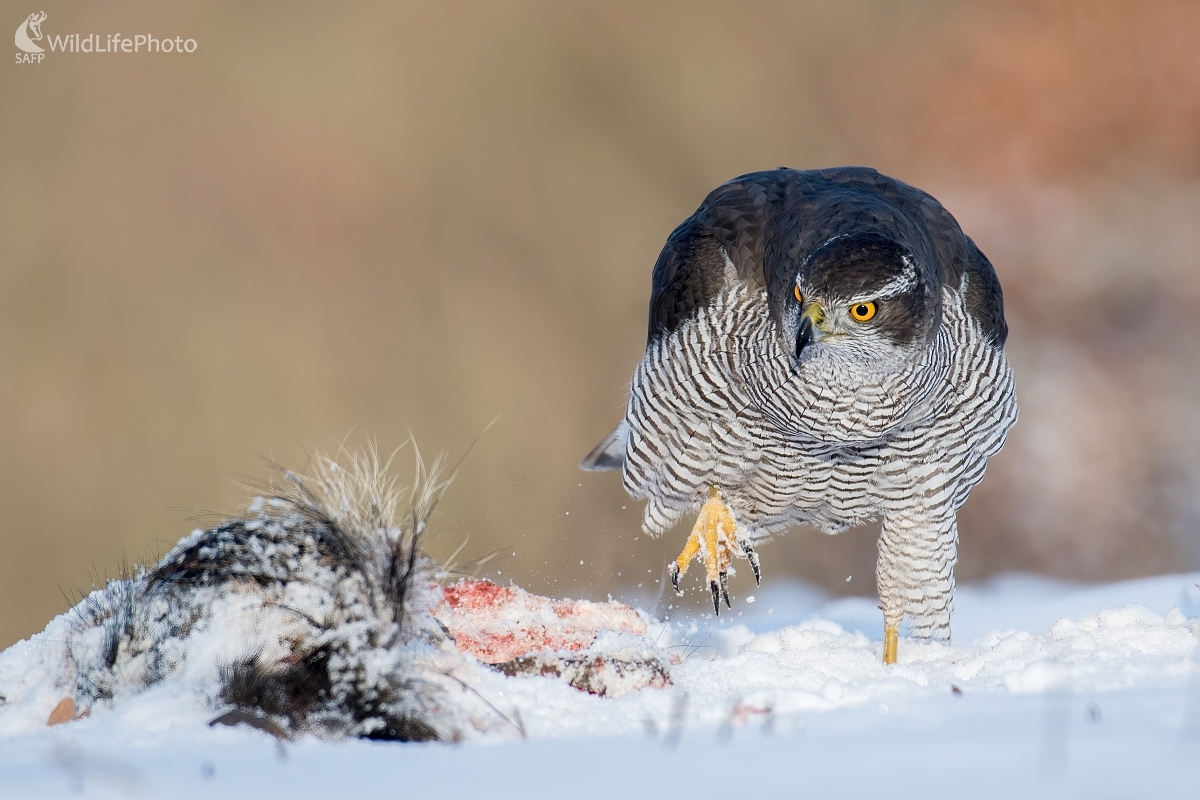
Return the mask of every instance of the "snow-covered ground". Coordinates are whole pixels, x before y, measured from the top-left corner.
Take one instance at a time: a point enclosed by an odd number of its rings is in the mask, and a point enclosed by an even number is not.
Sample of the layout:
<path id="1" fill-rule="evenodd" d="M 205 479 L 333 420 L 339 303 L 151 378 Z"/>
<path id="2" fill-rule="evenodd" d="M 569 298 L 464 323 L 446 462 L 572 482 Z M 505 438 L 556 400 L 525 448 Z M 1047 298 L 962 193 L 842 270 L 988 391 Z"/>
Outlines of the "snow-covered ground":
<path id="1" fill-rule="evenodd" d="M 0 654 L 0 764 L 0 797 L 342 797 L 349 792 L 373 796 L 606 798 L 729 792 L 758 797 L 1189 797 L 1200 788 L 1200 573 L 1083 587 L 1015 574 L 958 590 L 952 647 L 901 640 L 899 665 L 881 664 L 882 621 L 873 599 L 831 600 L 807 586 L 774 582 L 718 620 L 704 614 L 651 625 L 646 638 L 676 657 L 668 689 L 646 689 L 613 699 L 591 696 L 548 677 L 508 677 L 481 666 L 476 690 L 513 722 L 513 733 L 457 745 L 321 741 L 310 737 L 284 744 L 252 728 L 209 727 L 214 711 L 181 681 L 171 681 L 66 725 L 45 726 L 54 695 L 31 684 L 30 668 L 54 645 L 53 628 Z"/>

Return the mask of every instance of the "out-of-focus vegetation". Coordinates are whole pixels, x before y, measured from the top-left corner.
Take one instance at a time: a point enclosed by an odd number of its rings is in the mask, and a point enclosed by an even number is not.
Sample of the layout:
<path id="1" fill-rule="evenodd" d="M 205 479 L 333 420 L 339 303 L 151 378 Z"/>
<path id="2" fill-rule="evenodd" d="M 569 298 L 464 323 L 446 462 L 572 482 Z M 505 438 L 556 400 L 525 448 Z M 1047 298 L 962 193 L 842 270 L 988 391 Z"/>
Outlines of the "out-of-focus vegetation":
<path id="1" fill-rule="evenodd" d="M 151 548 L 165 548 L 196 524 L 194 512 L 236 510 L 243 492 L 229 479 L 262 474 L 259 455 L 303 467 L 305 447 L 374 434 L 385 448 L 407 438 L 460 453 L 497 413 L 444 502 L 433 547 L 446 555 L 469 535 L 466 557 L 506 548 L 496 567 L 530 589 L 574 596 L 654 595 L 665 558 L 681 545 L 639 535 L 640 506 L 622 494 L 617 476 L 578 473 L 577 461 L 621 416 L 624 386 L 643 350 L 649 271 L 666 236 L 719 182 L 758 168 L 870 164 L 939 196 L 993 260 L 1005 287 L 1023 417 L 962 514 L 960 581 L 1011 568 L 1092 580 L 1195 567 L 1200 557 L 1200 119 L 1200 4 L 1192 2 L 926 2 L 648 3 L 580 2 L 47 4 L 46 34 L 130 31 L 196 38 L 196 54 L 49 54 L 41 65 L 0 68 L 0 647 L 40 629 L 73 590 Z M 767 581 L 791 573 L 840 591 L 873 592 L 874 537 L 866 529 L 832 538 L 801 530 L 762 550 Z M 5 0 L 3 19 L 15 27 L 33 7 Z"/>

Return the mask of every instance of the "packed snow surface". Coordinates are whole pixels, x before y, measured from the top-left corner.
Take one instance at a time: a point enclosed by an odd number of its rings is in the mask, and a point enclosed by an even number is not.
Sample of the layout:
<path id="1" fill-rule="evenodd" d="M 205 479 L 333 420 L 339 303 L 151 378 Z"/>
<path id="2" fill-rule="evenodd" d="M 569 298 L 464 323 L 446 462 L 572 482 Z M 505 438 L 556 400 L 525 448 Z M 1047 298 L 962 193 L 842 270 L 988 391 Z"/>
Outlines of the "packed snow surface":
<path id="1" fill-rule="evenodd" d="M 327 797 L 368 790 L 381 796 L 604 798 L 725 792 L 763 796 L 1016 797 L 1192 797 L 1200 771 L 1200 573 L 1083 587 L 1024 576 L 1009 576 L 958 590 L 952 646 L 901 640 L 898 665 L 881 664 L 882 620 L 873 598 L 830 599 L 808 586 L 775 582 L 719 619 L 702 613 L 661 622 L 646 616 L 625 631 L 600 635 L 633 639 L 668 656 L 670 683 L 610 698 L 589 694 L 551 677 L 506 675 L 480 663 L 473 689 L 493 708 L 506 733 L 454 745 L 322 741 L 312 737 L 284 743 L 248 727 L 210 727 L 211 701 L 180 677 L 119 702 L 95 705 L 88 717 L 48 728 L 47 719 L 63 692 L 46 679 L 61 648 L 62 616 L 41 633 L 0 653 L 0 797 Z M 235 653 L 239 642 L 208 644 Z"/>

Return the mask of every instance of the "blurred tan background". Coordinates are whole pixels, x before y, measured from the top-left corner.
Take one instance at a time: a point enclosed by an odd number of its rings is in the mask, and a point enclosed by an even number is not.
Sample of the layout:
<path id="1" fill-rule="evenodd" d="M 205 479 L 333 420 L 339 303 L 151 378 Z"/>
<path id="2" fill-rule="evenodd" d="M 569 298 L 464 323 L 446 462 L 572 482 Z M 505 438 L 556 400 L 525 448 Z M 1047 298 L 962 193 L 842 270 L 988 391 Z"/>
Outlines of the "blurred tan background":
<path id="1" fill-rule="evenodd" d="M 939 197 L 993 260 L 1005 286 L 1022 419 L 963 513 L 960 582 L 1015 568 L 1090 581 L 1197 567 L 1200 551 L 1200 2 L 693 2 L 237 3 L 1 2 L 4 31 L 44 9 L 43 33 L 147 33 L 198 40 L 194 55 L 49 54 L 41 65 L 0 67 L 0 648 L 38 630 L 94 579 L 189 532 L 199 511 L 236 512 L 243 492 L 230 479 L 263 475 L 262 455 L 302 468 L 306 448 L 375 435 L 385 449 L 413 434 L 426 450 L 460 454 L 497 413 L 443 504 L 432 549 L 446 555 L 469 535 L 464 557 L 507 548 L 488 568 L 535 590 L 585 597 L 654 597 L 664 563 L 682 544 L 639 535 L 640 507 L 622 494 L 616 474 L 581 474 L 577 462 L 620 418 L 626 382 L 643 350 L 650 267 L 667 235 L 720 182 L 755 169 L 868 163 Z M 762 550 L 767 580 L 796 574 L 839 592 L 873 593 L 874 537 L 868 529 L 833 538 L 799 530 Z"/>

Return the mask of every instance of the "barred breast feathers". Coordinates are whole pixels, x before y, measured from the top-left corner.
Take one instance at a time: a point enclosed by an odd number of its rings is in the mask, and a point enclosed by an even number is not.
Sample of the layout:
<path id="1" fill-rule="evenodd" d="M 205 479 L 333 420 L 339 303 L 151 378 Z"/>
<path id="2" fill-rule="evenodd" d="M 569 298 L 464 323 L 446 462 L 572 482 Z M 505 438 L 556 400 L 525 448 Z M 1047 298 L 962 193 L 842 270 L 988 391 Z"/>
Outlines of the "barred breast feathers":
<path id="1" fill-rule="evenodd" d="M 765 290 L 734 281 L 691 319 L 650 345 L 632 380 L 626 418 L 629 429 L 623 483 L 632 496 L 648 499 L 643 524 L 647 531 L 660 535 L 700 504 L 709 485 L 719 485 L 740 523 L 762 536 L 804 522 L 833 533 L 913 501 L 914 481 L 936 473 L 954 511 L 963 504 L 970 489 L 981 480 L 987 458 L 998 452 L 1017 415 L 1012 375 L 1001 346 L 992 343 L 966 309 L 962 289 L 943 288 L 941 326 L 920 363 L 848 401 L 792 373 L 771 324 Z"/>

